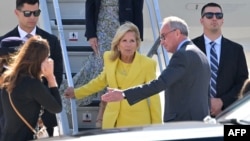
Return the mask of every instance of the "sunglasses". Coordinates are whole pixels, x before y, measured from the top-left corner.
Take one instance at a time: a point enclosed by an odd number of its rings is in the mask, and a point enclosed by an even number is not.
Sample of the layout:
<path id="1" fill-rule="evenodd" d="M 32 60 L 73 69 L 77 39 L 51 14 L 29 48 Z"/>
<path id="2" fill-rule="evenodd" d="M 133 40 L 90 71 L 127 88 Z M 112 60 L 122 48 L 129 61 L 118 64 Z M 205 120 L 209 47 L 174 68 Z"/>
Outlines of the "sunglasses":
<path id="1" fill-rule="evenodd" d="M 38 17 L 40 15 L 41 11 L 39 8 L 38 10 L 32 11 L 26 11 L 18 10 L 22 12 L 23 12 L 23 13 L 25 17 L 30 17 L 33 13 L 33 16 Z"/>
<path id="2" fill-rule="evenodd" d="M 208 12 L 206 13 L 205 13 L 201 16 L 204 17 L 204 16 L 208 19 L 212 19 L 215 14 L 216 19 L 222 19 L 223 17 L 223 13 L 218 12 L 216 13 Z"/>

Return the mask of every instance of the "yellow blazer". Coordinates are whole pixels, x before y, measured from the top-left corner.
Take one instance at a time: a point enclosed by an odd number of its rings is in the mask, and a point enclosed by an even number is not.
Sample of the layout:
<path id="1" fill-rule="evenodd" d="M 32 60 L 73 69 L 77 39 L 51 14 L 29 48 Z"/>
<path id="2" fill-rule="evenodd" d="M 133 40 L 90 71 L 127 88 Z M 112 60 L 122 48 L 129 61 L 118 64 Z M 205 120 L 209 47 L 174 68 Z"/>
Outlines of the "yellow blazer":
<path id="1" fill-rule="evenodd" d="M 132 106 L 129 105 L 126 99 L 119 102 L 112 102 L 108 103 L 105 109 L 103 117 L 103 123 L 102 128 L 107 128 L 135 126 L 145 125 L 152 124 L 157 124 L 162 123 L 162 119 L 161 106 L 159 94 L 157 94 L 147 99 L 143 100 Z M 94 79 L 93 79 L 88 83 L 74 90 L 76 98 L 79 99 L 83 98 L 99 91 L 105 88 L 105 87 L 118 88 L 116 77 L 116 71 L 118 60 L 112 61 L 109 58 L 111 51 L 106 51 L 104 54 L 104 64 L 103 71 Z M 125 89 L 142 84 L 146 83 L 156 78 L 156 62 L 152 59 L 140 54 L 137 51 L 135 57 L 131 65 L 130 70 L 124 82 L 123 86 L 120 86 L 120 89 Z"/>

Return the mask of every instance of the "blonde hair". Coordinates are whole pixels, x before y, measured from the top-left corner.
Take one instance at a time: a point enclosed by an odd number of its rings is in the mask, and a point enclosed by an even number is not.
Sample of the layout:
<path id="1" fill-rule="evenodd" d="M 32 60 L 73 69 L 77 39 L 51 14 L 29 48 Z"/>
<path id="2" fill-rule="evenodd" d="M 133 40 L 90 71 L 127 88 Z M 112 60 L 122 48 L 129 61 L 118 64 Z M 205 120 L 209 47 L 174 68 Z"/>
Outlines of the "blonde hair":
<path id="1" fill-rule="evenodd" d="M 130 22 L 126 22 L 123 24 L 118 28 L 114 37 L 111 44 L 111 53 L 112 51 L 110 58 L 113 61 L 117 59 L 121 55 L 119 50 L 118 49 L 118 45 L 120 41 L 124 36 L 127 32 L 134 32 L 136 37 L 137 48 L 139 48 L 141 44 L 140 31 L 139 33 L 138 27 L 134 24 Z"/>

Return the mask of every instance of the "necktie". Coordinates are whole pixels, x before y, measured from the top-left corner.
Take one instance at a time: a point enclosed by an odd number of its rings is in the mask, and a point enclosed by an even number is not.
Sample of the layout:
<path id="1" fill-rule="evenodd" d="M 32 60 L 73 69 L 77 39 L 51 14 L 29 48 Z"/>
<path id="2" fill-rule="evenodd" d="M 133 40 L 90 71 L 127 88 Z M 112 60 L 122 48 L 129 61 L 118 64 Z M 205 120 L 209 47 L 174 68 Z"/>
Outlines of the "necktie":
<path id="1" fill-rule="evenodd" d="M 217 55 L 215 49 L 215 44 L 217 43 L 213 42 L 210 42 L 211 47 L 210 52 L 210 61 L 211 73 L 210 88 L 210 96 L 212 97 L 216 97 L 216 82 L 217 78 L 218 66 L 218 60 Z"/>
<path id="2" fill-rule="evenodd" d="M 25 37 L 28 39 L 34 35 L 31 34 L 27 34 Z"/>

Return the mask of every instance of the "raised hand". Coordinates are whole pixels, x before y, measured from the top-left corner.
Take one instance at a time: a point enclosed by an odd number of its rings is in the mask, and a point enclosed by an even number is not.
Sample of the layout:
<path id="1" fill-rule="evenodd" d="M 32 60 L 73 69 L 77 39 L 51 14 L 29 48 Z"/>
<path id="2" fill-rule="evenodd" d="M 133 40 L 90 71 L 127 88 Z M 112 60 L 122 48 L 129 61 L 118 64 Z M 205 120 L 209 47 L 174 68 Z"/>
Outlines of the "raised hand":
<path id="1" fill-rule="evenodd" d="M 53 59 L 49 58 L 47 58 L 42 62 L 41 67 L 41 72 L 44 77 L 45 77 L 48 82 L 48 86 L 51 87 L 57 87 L 57 83 L 53 72 L 54 72 L 54 63 Z"/>

